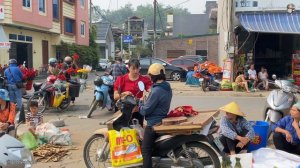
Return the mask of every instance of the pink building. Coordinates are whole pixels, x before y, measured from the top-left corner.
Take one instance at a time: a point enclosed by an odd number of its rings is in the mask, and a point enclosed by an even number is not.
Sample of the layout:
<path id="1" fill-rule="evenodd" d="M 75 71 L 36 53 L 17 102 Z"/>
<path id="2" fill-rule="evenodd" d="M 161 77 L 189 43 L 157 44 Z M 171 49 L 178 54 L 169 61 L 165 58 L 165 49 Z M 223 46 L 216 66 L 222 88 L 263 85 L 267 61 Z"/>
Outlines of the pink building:
<path id="1" fill-rule="evenodd" d="M 0 64 L 4 64 L 7 63 L 8 59 L 13 58 L 17 59 L 18 63 L 21 64 L 25 62 L 29 67 L 41 68 L 47 65 L 49 57 L 60 57 L 60 53 L 56 50 L 56 46 L 60 45 L 61 41 L 68 43 L 89 46 L 89 0 L 12 0 L 8 1 L 0 0 L 0 7 L 3 7 L 4 12 L 2 16 L 0 10 L 0 32 L 3 31 L 7 39 L 11 42 L 11 46 L 8 51 L 0 50 L 0 54 L 4 56 L 0 58 Z"/>

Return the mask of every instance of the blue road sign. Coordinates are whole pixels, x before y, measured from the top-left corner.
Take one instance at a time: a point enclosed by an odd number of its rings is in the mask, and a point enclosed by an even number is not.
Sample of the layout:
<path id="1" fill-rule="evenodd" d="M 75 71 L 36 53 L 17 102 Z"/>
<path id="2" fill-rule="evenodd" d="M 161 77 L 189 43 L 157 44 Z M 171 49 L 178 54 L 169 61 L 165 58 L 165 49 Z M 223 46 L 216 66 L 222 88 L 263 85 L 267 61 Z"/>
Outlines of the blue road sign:
<path id="1" fill-rule="evenodd" d="M 123 42 L 126 43 L 132 43 L 133 41 L 133 37 L 130 35 L 126 35 L 128 36 L 123 36 Z"/>

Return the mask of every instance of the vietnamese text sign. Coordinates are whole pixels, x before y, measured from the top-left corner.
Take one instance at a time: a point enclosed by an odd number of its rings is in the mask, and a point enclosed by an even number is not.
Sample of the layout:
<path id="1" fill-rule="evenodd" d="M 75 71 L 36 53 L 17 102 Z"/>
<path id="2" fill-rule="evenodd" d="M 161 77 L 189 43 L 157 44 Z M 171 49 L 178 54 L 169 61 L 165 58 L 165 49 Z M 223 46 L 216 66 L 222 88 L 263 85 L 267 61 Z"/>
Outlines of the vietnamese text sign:
<path id="1" fill-rule="evenodd" d="M 10 48 L 11 44 L 10 42 L 0 42 L 0 48 Z"/>

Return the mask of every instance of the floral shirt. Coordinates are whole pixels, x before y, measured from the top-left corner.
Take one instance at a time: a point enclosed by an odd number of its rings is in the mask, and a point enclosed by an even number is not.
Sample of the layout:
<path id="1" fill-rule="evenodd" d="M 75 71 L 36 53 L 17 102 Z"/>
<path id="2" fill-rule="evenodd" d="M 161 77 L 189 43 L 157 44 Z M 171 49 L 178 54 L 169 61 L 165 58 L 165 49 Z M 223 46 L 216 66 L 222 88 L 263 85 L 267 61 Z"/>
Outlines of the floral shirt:
<path id="1" fill-rule="evenodd" d="M 235 140 L 236 136 L 241 134 L 244 131 L 242 130 L 247 130 L 248 132 L 245 136 L 251 140 L 253 139 L 255 135 L 253 127 L 251 125 L 246 119 L 242 118 L 238 118 L 236 124 L 231 123 L 224 115 L 221 119 L 220 127 L 221 131 L 221 133 L 220 134 L 224 136 L 233 140 Z"/>

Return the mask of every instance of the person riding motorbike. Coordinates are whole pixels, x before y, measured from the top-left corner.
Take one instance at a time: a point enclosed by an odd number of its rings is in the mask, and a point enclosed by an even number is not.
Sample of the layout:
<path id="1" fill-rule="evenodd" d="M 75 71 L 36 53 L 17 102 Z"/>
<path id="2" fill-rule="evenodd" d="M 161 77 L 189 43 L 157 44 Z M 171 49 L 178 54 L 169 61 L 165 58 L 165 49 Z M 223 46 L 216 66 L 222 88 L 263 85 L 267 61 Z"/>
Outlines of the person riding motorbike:
<path id="1" fill-rule="evenodd" d="M 148 70 L 148 74 L 151 78 L 153 85 L 149 96 L 145 103 L 140 105 L 139 109 L 139 113 L 144 116 L 147 122 L 147 125 L 145 129 L 143 141 L 142 146 L 143 168 L 152 168 L 152 154 L 153 148 L 155 141 L 158 136 L 153 130 L 153 126 L 157 125 L 161 123 L 163 118 L 166 118 L 169 111 L 172 97 L 172 90 L 169 83 L 166 81 L 165 70 L 164 66 L 158 63 L 155 63 L 150 66 Z"/>
<path id="2" fill-rule="evenodd" d="M 10 102 L 9 99 L 8 92 L 4 89 L 0 89 L 0 134 L 3 134 L 7 133 L 13 136 L 15 127 L 14 126 L 14 122 L 16 114 L 16 106 L 15 104 Z"/>
<path id="3" fill-rule="evenodd" d="M 51 58 L 49 59 L 48 74 L 51 75 L 57 75 L 59 72 L 59 70 L 57 66 L 57 62 L 56 58 Z"/>
<path id="4" fill-rule="evenodd" d="M 73 61 L 72 57 L 68 56 L 66 56 L 64 60 L 64 62 L 62 66 L 63 72 L 64 70 L 64 75 L 66 79 L 67 83 L 68 82 L 72 79 L 71 78 L 72 73 L 75 73 L 75 70 L 78 68 L 77 65 L 74 64 Z M 75 97 L 71 97 L 71 100 L 74 105 Z"/>
<path id="5" fill-rule="evenodd" d="M 117 78 L 114 84 L 114 97 L 115 101 L 119 100 L 119 99 L 127 96 L 128 95 L 132 95 L 139 99 L 143 97 L 143 92 L 140 91 L 138 87 L 138 82 L 141 81 L 145 84 L 145 90 L 149 92 L 152 85 L 152 84 L 151 80 L 147 77 L 140 75 L 139 70 L 140 72 L 140 63 L 138 59 L 131 59 L 128 64 L 129 71 L 130 72 L 122 76 L 117 77 Z M 144 125 L 143 124 L 144 117 L 140 114 L 138 113 L 134 113 L 132 117 L 134 120 L 134 118 L 138 119 L 140 125 Z M 138 109 L 133 110 L 137 112 Z"/>

